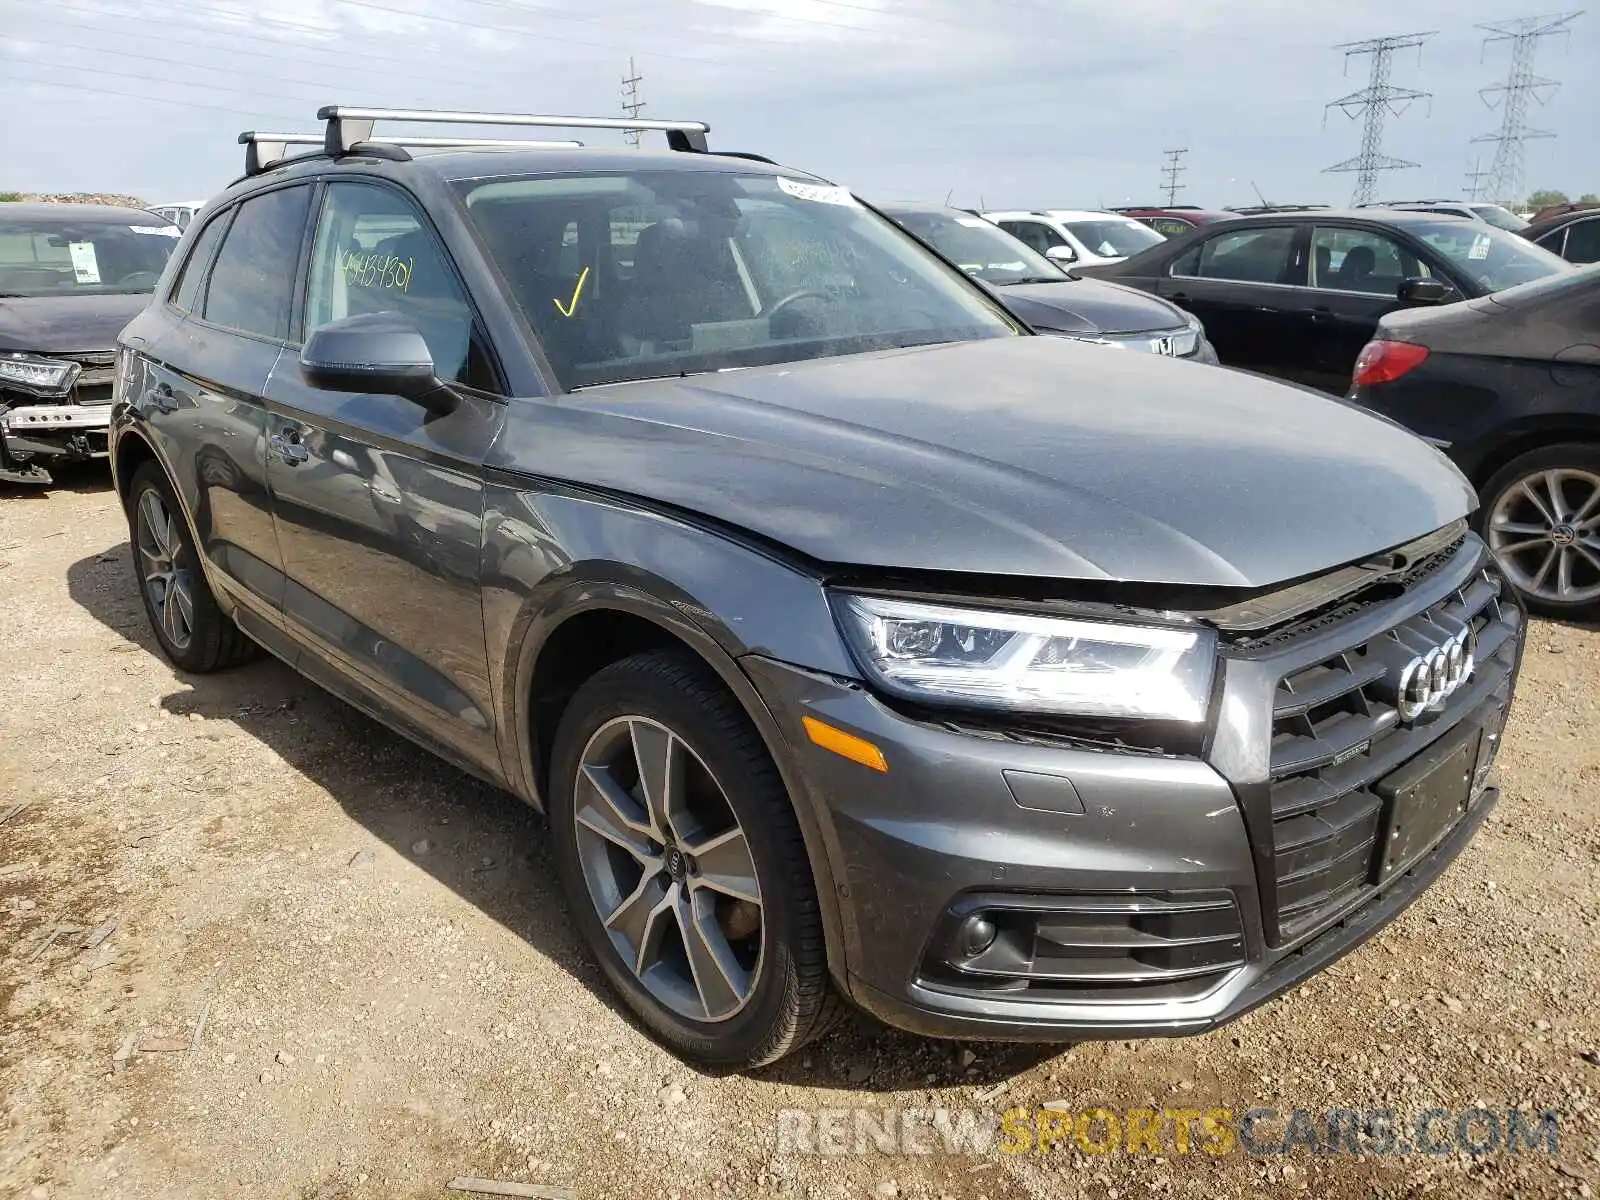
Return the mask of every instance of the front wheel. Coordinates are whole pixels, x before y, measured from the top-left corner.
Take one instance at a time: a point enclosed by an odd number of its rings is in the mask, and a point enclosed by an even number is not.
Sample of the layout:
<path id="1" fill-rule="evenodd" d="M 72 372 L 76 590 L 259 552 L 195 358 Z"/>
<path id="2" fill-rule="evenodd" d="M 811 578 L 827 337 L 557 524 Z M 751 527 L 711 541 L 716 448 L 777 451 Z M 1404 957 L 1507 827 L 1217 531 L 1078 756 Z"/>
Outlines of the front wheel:
<path id="1" fill-rule="evenodd" d="M 1496 472 L 1483 487 L 1478 519 L 1483 535 L 1508 579 L 1523 596 L 1531 610 L 1553 617 L 1580 618 L 1600 612 L 1600 447 L 1580 442 L 1546 447 L 1523 454 Z"/>
<path id="2" fill-rule="evenodd" d="M 839 1006 L 828 975 L 815 888 L 803 842 L 782 781 L 747 715 L 710 671 L 688 655 L 654 652 L 628 658 L 603 669 L 578 690 L 562 718 L 554 746 L 550 807 L 556 861 L 573 918 L 611 983 L 634 1014 L 673 1052 L 706 1068 L 743 1070 L 776 1060 L 825 1029 Z"/>

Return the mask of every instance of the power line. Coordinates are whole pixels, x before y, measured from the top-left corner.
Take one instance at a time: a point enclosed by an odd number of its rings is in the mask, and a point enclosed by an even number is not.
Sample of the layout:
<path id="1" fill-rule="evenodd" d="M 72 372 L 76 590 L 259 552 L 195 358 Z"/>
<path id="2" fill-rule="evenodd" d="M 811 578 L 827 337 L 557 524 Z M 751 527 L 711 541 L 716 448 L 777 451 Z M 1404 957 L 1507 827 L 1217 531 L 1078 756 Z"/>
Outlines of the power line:
<path id="1" fill-rule="evenodd" d="M 634 58 L 630 55 L 627 74 L 622 81 L 622 111 L 629 116 L 637 120 L 641 111 L 646 107 L 646 103 L 640 99 L 638 86 L 642 79 L 635 66 Z M 625 132 L 625 139 L 634 146 L 639 146 L 641 138 L 641 130 L 633 129 Z"/>
<path id="2" fill-rule="evenodd" d="M 1495 156 L 1480 187 L 1487 199 L 1505 202 L 1521 198 L 1524 183 L 1525 143 L 1534 139 L 1555 137 L 1552 132 L 1530 128 L 1527 121 L 1529 99 L 1543 105 L 1560 85 L 1557 80 L 1536 76 L 1532 70 L 1539 40 L 1558 34 L 1570 34 L 1570 23 L 1582 15 L 1582 11 L 1528 17 L 1480 25 L 1489 34 L 1484 40 L 1484 54 L 1490 45 L 1507 40 L 1512 46 L 1512 59 L 1509 73 L 1503 83 L 1482 89 L 1479 94 L 1492 110 L 1497 104 L 1503 109 L 1500 131 L 1472 139 L 1474 143 L 1495 143 Z"/>
<path id="3" fill-rule="evenodd" d="M 1169 208 L 1176 203 L 1177 194 L 1187 186 L 1178 181 L 1187 168 L 1181 165 L 1182 156 L 1188 153 L 1188 148 L 1165 149 L 1166 162 L 1163 168 L 1163 189 L 1166 193 L 1166 201 Z"/>
<path id="4" fill-rule="evenodd" d="M 1382 141 L 1387 116 L 1400 114 L 1416 100 L 1430 98 L 1429 93 L 1393 86 L 1390 82 L 1393 55 L 1396 50 L 1415 47 L 1419 49 L 1434 31 L 1339 44 L 1333 48 L 1345 51 L 1346 73 L 1353 56 L 1372 55 L 1368 87 L 1327 104 L 1325 111 L 1337 108 L 1351 118 L 1362 115 L 1362 143 L 1358 155 L 1324 169 L 1324 173 L 1354 172 L 1357 176 L 1351 203 L 1357 205 L 1373 202 L 1379 172 L 1418 167 L 1417 163 L 1382 154 Z"/>

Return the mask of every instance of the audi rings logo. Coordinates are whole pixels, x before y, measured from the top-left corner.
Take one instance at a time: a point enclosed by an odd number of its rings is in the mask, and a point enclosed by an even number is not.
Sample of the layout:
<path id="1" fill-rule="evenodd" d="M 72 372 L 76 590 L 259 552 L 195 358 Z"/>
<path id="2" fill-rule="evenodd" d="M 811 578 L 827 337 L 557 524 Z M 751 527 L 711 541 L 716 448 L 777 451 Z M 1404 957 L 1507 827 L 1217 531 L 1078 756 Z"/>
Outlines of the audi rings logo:
<path id="1" fill-rule="evenodd" d="M 1412 658 L 1402 669 L 1399 680 L 1398 711 L 1402 720 L 1412 721 L 1427 711 L 1441 709 L 1448 698 L 1470 678 L 1475 666 L 1476 636 L 1470 627 L 1464 627 L 1437 646 Z"/>

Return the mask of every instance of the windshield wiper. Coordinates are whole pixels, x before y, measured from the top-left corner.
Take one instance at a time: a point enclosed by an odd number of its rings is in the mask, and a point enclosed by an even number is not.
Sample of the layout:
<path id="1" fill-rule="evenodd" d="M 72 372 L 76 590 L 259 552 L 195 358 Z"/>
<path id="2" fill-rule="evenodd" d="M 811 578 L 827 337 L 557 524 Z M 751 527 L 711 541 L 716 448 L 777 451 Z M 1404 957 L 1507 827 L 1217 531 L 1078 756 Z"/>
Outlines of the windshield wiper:
<path id="1" fill-rule="evenodd" d="M 1044 284 L 1073 281 L 1077 281 L 1075 277 L 1064 273 L 1056 276 L 1025 276 L 1000 282 L 995 286 L 1006 286 L 1020 284 Z"/>

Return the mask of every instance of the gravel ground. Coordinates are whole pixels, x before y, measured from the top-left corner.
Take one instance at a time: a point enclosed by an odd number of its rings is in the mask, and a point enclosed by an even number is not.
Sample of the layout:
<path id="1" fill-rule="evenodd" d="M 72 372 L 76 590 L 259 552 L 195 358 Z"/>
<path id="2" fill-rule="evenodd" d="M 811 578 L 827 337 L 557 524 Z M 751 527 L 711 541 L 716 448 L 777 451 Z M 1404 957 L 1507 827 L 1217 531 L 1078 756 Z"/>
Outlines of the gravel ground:
<path id="1" fill-rule="evenodd" d="M 48 497 L 0 496 L 0 590 L 9 634 L 0 644 L 0 815 L 27 801 L 0 829 L 0 1195 L 28 1197 L 441 1197 L 457 1175 L 537 1183 L 585 1197 L 1207 1197 L 1589 1196 L 1600 1187 L 1600 1043 L 1596 868 L 1600 853 L 1600 634 L 1537 625 L 1499 771 L 1505 795 L 1495 818 L 1439 883 L 1377 940 L 1268 1008 L 1202 1039 L 1044 1049 L 926 1043 L 860 1020 L 792 1060 L 752 1077 L 702 1077 L 659 1050 L 615 1010 L 564 920 L 540 819 L 513 800 L 454 772 L 271 661 L 209 679 L 181 677 L 156 652 L 133 588 L 125 524 L 102 467 L 72 473 Z M 1559 1110 L 1558 1153 L 1409 1155 L 1085 1154 L 1067 1143 L 1050 1156 L 779 1153 L 779 1111 L 1037 1108 L 1052 1100 L 1073 1108 L 1394 1108 L 1404 1120 L 1431 1107 Z"/>

